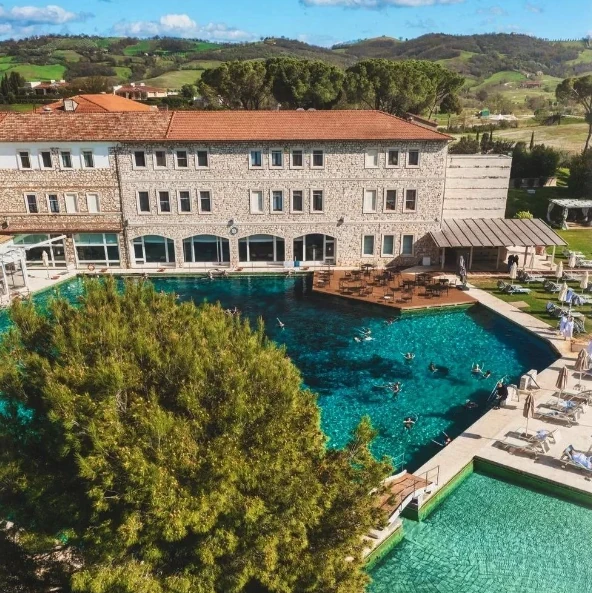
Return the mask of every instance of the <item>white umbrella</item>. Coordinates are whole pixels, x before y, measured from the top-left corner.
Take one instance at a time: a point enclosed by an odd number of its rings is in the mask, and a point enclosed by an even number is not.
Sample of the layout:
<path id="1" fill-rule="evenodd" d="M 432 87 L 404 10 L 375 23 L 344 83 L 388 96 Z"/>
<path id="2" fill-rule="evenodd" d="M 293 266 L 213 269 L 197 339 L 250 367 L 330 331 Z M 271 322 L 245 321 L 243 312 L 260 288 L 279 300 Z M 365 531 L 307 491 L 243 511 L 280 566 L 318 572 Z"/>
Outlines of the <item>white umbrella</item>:
<path id="1" fill-rule="evenodd" d="M 576 266 L 576 256 L 574 252 L 571 252 L 569 257 L 568 264 L 570 268 L 575 268 Z"/>
<path id="2" fill-rule="evenodd" d="M 531 254 L 529 266 L 530 269 L 533 270 L 535 265 L 535 251 L 534 248 Z"/>
<path id="3" fill-rule="evenodd" d="M 509 276 L 510 274 L 510 278 L 512 281 L 516 279 L 517 275 L 518 268 L 516 263 L 513 263 L 510 269 Z"/>
<path id="4" fill-rule="evenodd" d="M 560 292 L 558 298 L 560 302 L 567 302 L 567 294 L 569 290 L 569 288 L 565 282 L 564 282 Z"/>
<path id="5" fill-rule="evenodd" d="M 563 262 L 561 261 L 559 261 L 556 267 L 556 272 L 555 274 L 557 279 L 561 279 L 563 276 Z"/>
<path id="6" fill-rule="evenodd" d="M 589 272 L 587 271 L 585 271 L 583 275 L 582 279 L 580 282 L 580 287 L 584 290 L 586 290 L 588 288 L 589 278 Z"/>
<path id="7" fill-rule="evenodd" d="M 45 268 L 46 268 L 48 277 L 49 279 L 49 259 L 48 254 L 44 249 L 42 252 L 42 263 Z"/>
<path id="8" fill-rule="evenodd" d="M 592 340 L 591 340 L 586 349 L 587 352 L 590 357 L 592 357 Z"/>

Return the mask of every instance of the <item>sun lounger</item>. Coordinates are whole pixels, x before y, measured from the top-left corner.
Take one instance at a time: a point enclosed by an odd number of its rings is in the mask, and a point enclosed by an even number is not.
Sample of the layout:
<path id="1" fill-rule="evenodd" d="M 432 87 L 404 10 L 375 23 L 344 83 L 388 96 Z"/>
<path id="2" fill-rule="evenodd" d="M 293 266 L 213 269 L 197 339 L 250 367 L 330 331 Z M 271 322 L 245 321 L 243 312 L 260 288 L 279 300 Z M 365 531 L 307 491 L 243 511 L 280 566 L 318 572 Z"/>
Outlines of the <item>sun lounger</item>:
<path id="1" fill-rule="evenodd" d="M 553 293 L 562 291 L 562 285 L 558 283 L 548 280 L 543 283 L 543 288 L 548 291 Z"/>
<path id="2" fill-rule="evenodd" d="M 546 408 L 559 411 L 564 413 L 573 412 L 583 413 L 583 403 L 575 401 L 571 399 L 562 399 L 552 398 L 544 404 Z"/>
<path id="3" fill-rule="evenodd" d="M 592 267 L 592 259 L 587 259 L 579 258 L 581 259 L 577 259 L 576 263 L 578 267 Z"/>
<path id="4" fill-rule="evenodd" d="M 581 405 L 592 405 L 592 390 L 576 391 L 566 390 L 561 393 L 555 392 L 552 397 L 556 398 L 560 397 L 566 401 L 572 401 L 577 403 Z"/>
<path id="5" fill-rule="evenodd" d="M 531 289 L 523 287 L 519 285 L 512 284 L 508 284 L 500 280 L 497 284 L 498 288 L 503 292 L 510 294 L 527 294 L 531 292 Z"/>
<path id="6" fill-rule="evenodd" d="M 576 408 L 566 411 L 562 411 L 544 406 L 539 406 L 536 410 L 535 415 L 540 418 L 558 421 L 566 423 L 569 428 L 572 424 L 576 424 L 581 413 L 581 408 Z"/>
<path id="7" fill-rule="evenodd" d="M 583 471 L 592 475 L 592 464 L 585 464 L 585 459 L 581 459 L 587 457 L 585 453 L 578 451 L 570 444 L 563 452 L 560 459 L 563 469 L 569 466 Z"/>
<path id="8" fill-rule="evenodd" d="M 521 452 L 529 454 L 533 454 L 535 459 L 537 459 L 539 454 L 546 454 L 549 450 L 549 444 L 547 439 L 539 440 L 524 439 L 507 435 L 503 440 L 499 442 L 503 448 L 507 449 L 511 454 L 515 454 L 517 452 Z"/>

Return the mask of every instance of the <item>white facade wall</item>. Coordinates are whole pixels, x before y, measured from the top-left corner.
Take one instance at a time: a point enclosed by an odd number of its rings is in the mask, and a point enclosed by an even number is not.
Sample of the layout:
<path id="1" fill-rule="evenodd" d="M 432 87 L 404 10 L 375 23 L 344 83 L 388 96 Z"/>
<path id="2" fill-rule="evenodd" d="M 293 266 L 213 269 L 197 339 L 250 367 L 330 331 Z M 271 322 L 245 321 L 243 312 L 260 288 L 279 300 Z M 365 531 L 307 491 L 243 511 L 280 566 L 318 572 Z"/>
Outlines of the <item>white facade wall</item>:
<path id="1" fill-rule="evenodd" d="M 115 144 L 93 142 L 83 143 L 74 142 L 68 143 L 34 143 L 26 141 L 18 144 L 12 143 L 0 143 L 0 170 L 17 170 L 22 169 L 17 155 L 21 151 L 29 152 L 32 170 L 40 170 L 44 168 L 41 159 L 41 151 L 51 151 L 57 155 L 61 152 L 66 151 L 70 152 L 72 156 L 72 169 L 84 169 L 84 164 L 82 158 L 82 151 L 93 151 L 95 169 L 107 169 L 111 166 L 109 160 L 109 152 L 114 148 Z M 59 160 L 55 164 L 57 169 L 61 168 Z"/>

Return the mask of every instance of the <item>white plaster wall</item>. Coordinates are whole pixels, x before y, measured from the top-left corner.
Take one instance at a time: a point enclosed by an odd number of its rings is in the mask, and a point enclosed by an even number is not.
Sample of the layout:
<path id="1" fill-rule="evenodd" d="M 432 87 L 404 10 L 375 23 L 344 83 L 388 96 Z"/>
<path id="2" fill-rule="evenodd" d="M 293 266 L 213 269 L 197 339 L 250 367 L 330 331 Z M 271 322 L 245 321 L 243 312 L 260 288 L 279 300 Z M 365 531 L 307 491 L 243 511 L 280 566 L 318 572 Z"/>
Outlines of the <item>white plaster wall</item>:
<path id="1" fill-rule="evenodd" d="M 70 151 L 72 155 L 72 159 L 73 169 L 82 169 L 82 151 L 87 150 L 92 150 L 94 155 L 94 169 L 107 169 L 110 167 L 109 156 L 109 152 L 116 144 L 91 142 L 83 143 L 58 143 L 54 142 L 48 143 L 38 143 L 24 142 L 22 143 L 0 143 L 0 170 L 19 170 L 17 155 L 18 151 L 28 151 L 31 157 L 31 168 L 34 170 L 41 170 L 40 157 L 41 151 L 51 151 L 54 162 L 54 167 L 59 169 L 61 164 L 58 160 L 59 151 Z"/>

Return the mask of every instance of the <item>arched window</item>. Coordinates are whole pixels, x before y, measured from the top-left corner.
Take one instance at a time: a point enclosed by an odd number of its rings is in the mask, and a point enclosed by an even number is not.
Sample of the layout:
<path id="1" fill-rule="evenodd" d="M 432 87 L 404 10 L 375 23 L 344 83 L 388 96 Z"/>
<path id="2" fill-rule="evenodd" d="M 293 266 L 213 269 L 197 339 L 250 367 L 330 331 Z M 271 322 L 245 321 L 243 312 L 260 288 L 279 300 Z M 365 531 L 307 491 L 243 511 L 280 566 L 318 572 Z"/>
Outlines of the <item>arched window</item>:
<path id="1" fill-rule="evenodd" d="M 137 265 L 152 264 L 168 264 L 175 263 L 175 249 L 173 240 L 162 236 L 154 235 L 139 236 L 133 240 L 134 260 Z"/>
<path id="2" fill-rule="evenodd" d="M 31 266 L 42 265 L 42 254 L 44 250 L 47 254 L 50 267 L 57 267 L 66 266 L 64 238 L 50 242 L 49 241 L 60 236 L 56 234 L 30 234 L 26 235 L 16 235 L 12 243 L 26 248 L 26 263 Z M 34 247 L 34 245 L 44 242 L 46 243 L 39 247 Z"/>
<path id="3" fill-rule="evenodd" d="M 229 240 L 225 238 L 214 235 L 196 235 L 183 240 L 184 258 L 185 262 L 198 263 L 198 262 L 209 263 L 226 263 L 230 262 L 230 253 Z"/>
<path id="4" fill-rule="evenodd" d="M 335 238 L 331 236 L 320 234 L 308 234 L 294 239 L 294 256 L 295 260 L 313 262 L 322 261 L 335 262 Z"/>
<path id="5" fill-rule="evenodd" d="M 239 239 L 239 262 L 255 262 L 276 263 L 285 261 L 285 242 L 283 238 L 277 237 L 272 235 L 260 234 Z"/>

